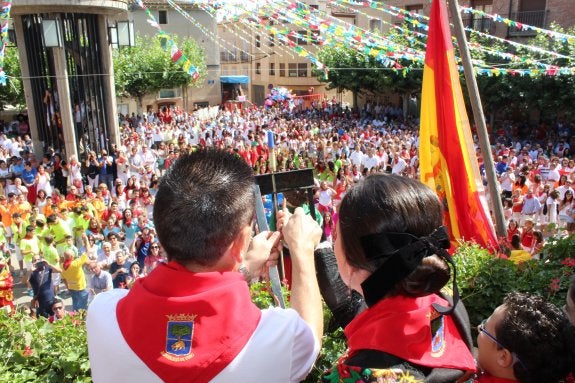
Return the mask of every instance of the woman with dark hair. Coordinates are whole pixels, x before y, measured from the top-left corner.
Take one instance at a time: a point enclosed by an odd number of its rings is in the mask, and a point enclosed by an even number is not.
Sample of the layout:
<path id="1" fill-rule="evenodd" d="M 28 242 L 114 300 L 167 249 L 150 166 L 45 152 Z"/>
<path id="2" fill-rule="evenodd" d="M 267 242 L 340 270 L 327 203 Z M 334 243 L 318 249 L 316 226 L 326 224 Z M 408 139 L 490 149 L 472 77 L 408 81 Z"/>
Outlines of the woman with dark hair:
<path id="1" fill-rule="evenodd" d="M 513 191 L 517 190 L 518 188 L 521 192 L 521 195 L 525 195 L 527 192 L 528 188 L 527 181 L 527 177 L 522 173 L 520 173 L 516 181 L 513 186 Z"/>
<path id="2" fill-rule="evenodd" d="M 417 381 L 452 382 L 475 370 L 475 363 L 470 351 L 471 339 L 467 315 L 459 299 L 456 285 L 453 286 L 453 302 L 439 292 L 449 280 L 451 259 L 446 250 L 450 245 L 446 229 L 442 225 L 442 204 L 433 191 L 418 181 L 395 175 L 374 174 L 369 176 L 348 191 L 340 205 L 338 222 L 333 233 L 335 255 L 341 279 L 349 288 L 363 297 L 367 308 L 349 322 L 336 318 L 344 326 L 349 350 L 323 378 L 323 382 L 334 382 L 349 376 L 360 382 L 371 382 L 382 376 L 398 380 L 407 378 Z M 334 316 L 340 316 L 341 308 L 334 310 Z M 350 302 L 351 310 L 358 306 Z M 354 317 L 345 312 L 347 318 Z"/>

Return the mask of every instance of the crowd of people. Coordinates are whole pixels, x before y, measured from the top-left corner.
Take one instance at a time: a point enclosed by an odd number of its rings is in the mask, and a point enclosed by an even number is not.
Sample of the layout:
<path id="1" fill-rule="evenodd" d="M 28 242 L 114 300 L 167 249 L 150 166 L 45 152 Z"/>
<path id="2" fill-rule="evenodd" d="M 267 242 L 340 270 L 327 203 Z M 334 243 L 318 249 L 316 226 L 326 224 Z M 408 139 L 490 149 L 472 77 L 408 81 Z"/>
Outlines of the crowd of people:
<path id="1" fill-rule="evenodd" d="M 347 307 L 344 322 L 351 352 L 324 376 L 324 381 L 339 381 L 341 374 L 357 373 L 369 382 L 377 373 L 407 373 L 420 380 L 431 374 L 445 381 L 475 370 L 465 315 L 454 310 L 458 304 L 438 293 L 449 278 L 449 259 L 441 233 L 441 213 L 434 217 L 431 209 L 408 229 L 403 223 L 418 215 L 418 198 L 441 211 L 438 198 L 415 180 L 419 178 L 417 119 L 403 119 L 394 107 L 368 103 L 361 111 L 326 102 L 314 109 L 290 113 L 286 110 L 254 108 L 234 112 L 223 110 L 204 120 L 173 107 L 139 116 L 120 116 L 120 144 L 66 158 L 50 149 L 39 158 L 28 139 L 0 137 L 0 215 L 2 219 L 2 249 L 7 258 L 0 261 L 0 297 L 11 307 L 12 301 L 2 288 L 20 279 L 27 284 L 35 315 L 58 320 L 62 295 L 70 294 L 74 311 L 92 309 L 92 334 L 121 332 L 127 343 L 103 343 L 92 335 L 92 371 L 103 381 L 133 362 L 144 378 L 151 371 L 164 380 L 175 380 L 173 373 L 138 351 L 141 328 L 131 322 L 136 314 L 157 324 L 146 301 L 154 301 L 167 309 L 157 310 L 155 316 L 182 308 L 165 296 L 195 300 L 200 292 L 183 287 L 190 270 L 199 284 L 238 283 L 234 278 L 226 281 L 201 279 L 211 271 L 234 271 L 249 258 L 252 209 L 248 208 L 247 183 L 252 183 L 251 175 L 313 167 L 316 180 L 315 206 L 321 217 L 323 238 L 335 248 L 340 284 L 361 293 L 360 302 Z M 492 133 L 497 174 L 509 227 L 510 260 L 518 263 L 539 256 L 546 236 L 574 232 L 575 212 L 572 184 L 575 168 L 569 149 L 570 127 L 562 123 L 541 137 L 540 129 L 527 133 L 508 123 Z M 232 333 L 257 334 L 273 323 L 297 329 L 298 337 L 286 366 L 297 360 L 302 364 L 284 372 L 288 382 L 304 378 L 319 350 L 321 327 L 318 318 L 314 267 L 304 260 L 311 250 L 300 242 L 318 243 L 315 231 L 298 210 L 278 224 L 278 231 L 288 243 L 293 264 L 292 305 L 302 320 L 269 314 L 267 322 L 258 324 L 259 311 L 247 310 L 241 329 L 220 321 L 195 323 L 199 330 L 218 325 L 228 338 Z M 442 360 L 434 360 L 437 349 L 412 357 L 407 336 L 401 350 L 385 342 L 387 332 L 365 333 L 381 325 L 381 316 L 386 316 L 386 331 L 392 331 L 395 322 L 410 317 L 415 327 L 432 328 L 431 337 L 447 336 L 451 349 Z M 515 306 L 534 297 L 513 295 L 478 331 L 495 342 L 497 349 L 510 350 L 511 360 L 502 374 L 524 382 L 525 361 L 539 366 L 522 344 L 508 343 L 502 332 L 513 331 L 489 325 L 507 316 L 524 316 Z M 264 265 L 273 262 L 272 250 L 277 244 L 278 236 L 260 238 L 259 251 L 267 254 L 253 260 L 249 275 L 256 278 Z M 249 339 L 243 339 L 225 359 L 229 363 L 239 357 L 247 364 L 260 349 L 251 343 L 246 354 L 240 352 Z M 153 278 L 141 279 L 148 275 L 164 275 L 184 290 L 172 291 Z M 564 326 L 561 317 L 545 302 L 540 303 L 542 315 Z M 224 365 L 208 373 L 222 381 L 237 371 Z M 217 295 L 226 305 L 245 300 L 241 289 L 230 296 Z M 571 340 L 560 340 L 548 355 L 555 358 Z M 188 323 L 191 316 L 209 315 L 205 308 L 173 320 Z M 202 157 L 203 149 L 218 149 L 223 159 Z M 179 336 L 171 347 L 189 351 L 190 345 Z M 171 361 L 187 361 L 187 355 L 178 351 L 165 357 Z M 489 361 L 481 363 L 488 375 L 500 376 L 501 369 L 489 370 Z M 122 359 L 117 352 L 131 348 L 137 356 Z M 108 320 L 118 309 L 126 315 L 112 321 Z M 568 371 L 563 364 L 557 365 L 556 375 Z M 219 313 L 230 309 L 225 306 L 209 307 Z M 243 181 L 226 169 L 245 174 Z M 389 308 L 402 306 L 406 311 L 391 312 Z M 269 360 L 285 360 L 272 352 Z M 97 355 L 109 355 L 99 364 Z M 91 300 L 101 302 L 93 310 Z"/>

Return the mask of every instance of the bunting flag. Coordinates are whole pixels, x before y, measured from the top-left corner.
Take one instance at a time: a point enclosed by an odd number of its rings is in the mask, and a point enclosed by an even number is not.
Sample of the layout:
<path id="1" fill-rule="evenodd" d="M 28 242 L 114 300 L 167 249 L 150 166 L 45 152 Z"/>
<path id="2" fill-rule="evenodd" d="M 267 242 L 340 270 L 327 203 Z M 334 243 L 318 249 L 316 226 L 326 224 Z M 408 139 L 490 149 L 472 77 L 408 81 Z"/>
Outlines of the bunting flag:
<path id="1" fill-rule="evenodd" d="M 161 27 L 152 13 L 141 0 L 136 0 L 136 4 L 142 8 L 148 17 L 147 22 L 153 27 L 158 30 L 158 38 L 165 41 L 165 50 L 169 52 L 172 62 L 182 65 L 186 73 L 196 80 L 200 77 L 198 70 L 177 46 L 175 42 Z"/>
<path id="2" fill-rule="evenodd" d="M 445 223 L 450 229 L 450 233 L 453 239 L 473 240 L 485 247 L 492 248 L 496 246 L 497 242 L 492 222 L 482 199 L 483 188 L 464 102 L 455 59 L 445 0 L 433 0 L 425 61 L 423 80 L 420 133 L 420 147 L 419 152 L 421 181 L 436 191 L 446 208 Z"/>

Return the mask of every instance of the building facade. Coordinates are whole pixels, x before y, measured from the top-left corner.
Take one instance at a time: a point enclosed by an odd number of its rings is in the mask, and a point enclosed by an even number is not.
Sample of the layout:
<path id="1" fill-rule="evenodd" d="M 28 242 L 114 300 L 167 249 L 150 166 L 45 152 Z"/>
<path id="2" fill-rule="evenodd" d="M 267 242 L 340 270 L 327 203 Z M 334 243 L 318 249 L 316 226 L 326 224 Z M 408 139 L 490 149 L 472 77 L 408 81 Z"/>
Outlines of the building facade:
<path id="1" fill-rule="evenodd" d="M 334 90 L 327 90 L 325 83 L 320 82 L 312 72 L 312 66 L 309 59 L 301 57 L 295 53 L 293 47 L 288 47 L 268 32 L 270 27 L 287 27 L 295 34 L 290 37 L 295 44 L 314 54 L 318 48 L 313 39 L 313 31 L 304 30 L 296 25 L 290 25 L 266 16 L 257 15 L 260 26 L 236 21 L 223 22 L 218 25 L 218 32 L 223 42 L 220 45 L 221 72 L 249 77 L 249 84 L 243 85 L 251 101 L 262 106 L 270 89 L 277 86 L 288 88 L 296 95 L 321 94 L 331 99 L 334 95 L 340 101 L 352 101 L 349 92 L 338 93 Z M 566 28 L 575 25 L 575 8 L 572 0 L 458 0 L 460 5 L 474 8 L 537 27 L 548 29 L 553 21 Z M 307 0 L 303 2 L 321 17 L 339 19 L 364 30 L 385 33 L 394 25 L 401 25 L 405 19 L 367 6 L 353 6 L 344 1 Z M 520 41 L 535 36 L 534 31 L 508 27 L 503 23 L 496 23 L 492 19 L 463 13 L 462 18 L 464 26 L 503 38 Z M 429 0 L 396 0 L 388 3 L 398 8 L 428 16 L 432 5 Z M 371 101 L 396 104 L 401 101 L 395 95 L 382 95 L 376 100 L 360 99 L 360 103 Z"/>
<path id="2" fill-rule="evenodd" d="M 180 41 L 192 38 L 204 51 L 208 73 L 202 83 L 196 86 L 168 89 L 163 89 L 156 93 L 146 96 L 143 101 L 144 109 L 151 109 L 156 110 L 165 106 L 177 106 L 185 110 L 190 110 L 197 106 L 217 105 L 221 102 L 220 67 L 216 21 L 213 16 L 199 8 L 182 1 L 176 1 L 179 11 L 175 9 L 165 0 L 152 0 L 143 2 L 156 20 L 163 31 L 171 35 L 177 35 Z M 152 38 L 158 33 L 157 29 L 150 25 L 148 16 L 144 10 L 136 4 L 132 4 L 129 9 L 129 17 L 134 23 L 134 29 L 137 35 L 146 38 Z M 118 110 L 124 114 L 134 112 L 137 108 L 134 100 L 126 98 L 118 98 Z"/>

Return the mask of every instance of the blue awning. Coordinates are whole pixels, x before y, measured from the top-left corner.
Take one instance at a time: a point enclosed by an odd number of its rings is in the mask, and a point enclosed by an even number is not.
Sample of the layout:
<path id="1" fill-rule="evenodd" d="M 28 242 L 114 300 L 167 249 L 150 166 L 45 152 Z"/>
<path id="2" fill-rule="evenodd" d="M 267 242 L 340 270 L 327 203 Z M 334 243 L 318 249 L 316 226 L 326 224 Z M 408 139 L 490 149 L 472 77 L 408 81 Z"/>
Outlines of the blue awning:
<path id="1" fill-rule="evenodd" d="M 249 81 L 249 77 L 244 75 L 237 75 L 233 76 L 220 76 L 220 83 L 239 84 L 247 84 Z"/>

